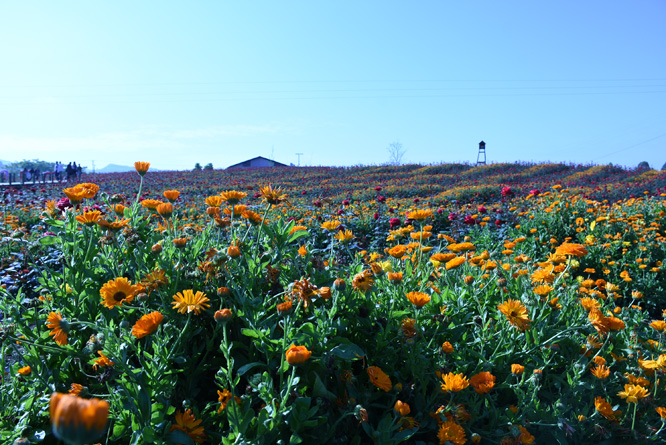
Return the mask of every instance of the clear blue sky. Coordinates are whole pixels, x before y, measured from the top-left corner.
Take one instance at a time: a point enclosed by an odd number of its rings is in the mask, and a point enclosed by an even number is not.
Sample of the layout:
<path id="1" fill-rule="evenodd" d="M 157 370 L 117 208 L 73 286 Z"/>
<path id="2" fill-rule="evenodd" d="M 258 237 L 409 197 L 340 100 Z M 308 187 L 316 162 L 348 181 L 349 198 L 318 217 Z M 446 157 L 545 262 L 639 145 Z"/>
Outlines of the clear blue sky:
<path id="1" fill-rule="evenodd" d="M 387 145 L 399 139 L 406 150 L 403 162 L 426 163 L 476 161 L 479 141 L 485 140 L 488 162 L 538 161 L 611 163 L 634 167 L 643 160 L 659 170 L 666 161 L 666 4 L 663 0 L 605 1 L 297 1 L 4 1 L 0 0 L 0 160 L 33 159 L 75 161 L 100 168 L 110 163 L 130 165 L 137 160 L 149 161 L 158 169 L 189 169 L 197 162 L 221 168 L 255 156 L 272 157 L 278 161 L 297 164 L 299 152 L 301 165 L 381 164 L 388 161 Z"/>

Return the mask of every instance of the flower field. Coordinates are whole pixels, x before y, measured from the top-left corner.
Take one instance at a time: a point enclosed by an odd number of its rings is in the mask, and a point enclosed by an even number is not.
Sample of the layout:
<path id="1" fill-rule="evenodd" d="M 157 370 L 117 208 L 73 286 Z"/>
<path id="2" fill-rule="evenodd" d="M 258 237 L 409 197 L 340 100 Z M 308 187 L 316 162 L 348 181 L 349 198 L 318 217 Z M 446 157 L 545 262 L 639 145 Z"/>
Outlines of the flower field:
<path id="1" fill-rule="evenodd" d="M 82 184 L 47 184 L 3 191 L 0 200 L 0 360 L 3 372 L 0 391 L 0 443 L 135 444 L 247 443 L 416 444 L 486 444 L 664 442 L 666 433 L 666 172 L 563 164 L 421 165 L 196 172 L 151 172 L 148 162 L 137 162 L 131 174 L 86 175 Z"/>

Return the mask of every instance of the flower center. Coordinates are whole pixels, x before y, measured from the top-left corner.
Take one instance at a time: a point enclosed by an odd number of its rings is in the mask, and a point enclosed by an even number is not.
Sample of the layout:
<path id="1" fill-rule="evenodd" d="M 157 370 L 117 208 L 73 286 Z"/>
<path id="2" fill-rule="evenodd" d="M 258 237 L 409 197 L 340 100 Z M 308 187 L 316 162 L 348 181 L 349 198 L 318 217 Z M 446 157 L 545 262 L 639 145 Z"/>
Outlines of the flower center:
<path id="1" fill-rule="evenodd" d="M 118 292 L 117 292 L 113 295 L 113 299 L 118 302 L 119 302 L 125 299 L 126 298 L 126 294 L 124 292 L 120 291 Z"/>

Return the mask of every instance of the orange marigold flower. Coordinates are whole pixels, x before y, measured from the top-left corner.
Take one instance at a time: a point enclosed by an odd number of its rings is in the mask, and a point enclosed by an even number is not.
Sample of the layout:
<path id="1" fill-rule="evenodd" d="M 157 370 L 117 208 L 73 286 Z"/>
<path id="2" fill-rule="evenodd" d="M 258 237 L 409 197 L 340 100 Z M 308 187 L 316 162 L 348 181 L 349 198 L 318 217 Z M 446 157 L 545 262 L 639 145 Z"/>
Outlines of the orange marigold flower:
<path id="1" fill-rule="evenodd" d="M 217 390 L 218 396 L 218 400 L 221 404 L 217 412 L 220 413 L 226 408 L 229 401 L 234 400 L 238 404 L 242 403 L 240 397 L 233 397 L 232 393 L 226 388 L 222 391 Z"/>
<path id="2" fill-rule="evenodd" d="M 282 303 L 278 304 L 277 303 L 276 309 L 279 315 L 280 314 L 284 314 L 292 310 L 293 304 L 292 300 L 288 300 Z"/>
<path id="3" fill-rule="evenodd" d="M 322 223 L 321 228 L 330 231 L 336 230 L 341 224 L 341 222 L 337 220 L 332 220 L 330 221 L 326 221 Z"/>
<path id="4" fill-rule="evenodd" d="M 100 357 L 94 360 L 93 366 L 93 370 L 97 370 L 100 367 L 108 367 L 113 366 L 116 364 L 113 362 L 107 357 L 105 355 L 102 351 L 97 352 Z"/>
<path id="5" fill-rule="evenodd" d="M 469 382 L 477 393 L 482 394 L 488 393 L 494 386 L 495 384 L 496 377 L 489 372 L 485 371 L 476 374 L 469 379 Z"/>
<path id="6" fill-rule="evenodd" d="M 287 200 L 287 194 L 279 187 L 273 188 L 270 184 L 269 186 L 261 187 L 260 190 L 260 194 L 264 201 L 272 205 L 277 205 Z"/>
<path id="7" fill-rule="evenodd" d="M 193 312 L 197 315 L 202 311 L 206 310 L 211 305 L 207 302 L 210 301 L 206 296 L 206 294 L 200 291 L 194 292 L 191 288 L 180 292 L 173 296 L 174 303 L 172 301 L 173 308 L 178 310 L 181 314 Z"/>
<path id="8" fill-rule="evenodd" d="M 394 409 L 399 415 L 403 416 L 407 416 L 411 411 L 409 404 L 403 402 L 399 400 L 397 400 L 394 405 Z"/>
<path id="9" fill-rule="evenodd" d="M 462 242 L 464 243 L 460 243 L 448 244 L 447 249 L 451 251 L 456 253 L 461 252 L 472 251 L 476 249 L 475 245 L 469 242 Z M 489 259 L 487 258 L 482 258 L 485 259 Z"/>
<path id="10" fill-rule="evenodd" d="M 510 299 L 497 306 L 498 308 L 506 317 L 511 325 L 512 325 L 523 331 L 529 327 L 530 320 L 527 315 L 527 308 L 518 300 Z"/>
<path id="11" fill-rule="evenodd" d="M 388 375 L 383 372 L 379 367 L 375 366 L 371 366 L 367 368 L 367 373 L 369 377 L 372 384 L 382 390 L 386 392 L 390 391 L 392 387 L 391 381 Z"/>
<path id="12" fill-rule="evenodd" d="M 150 162 L 144 162 L 138 161 L 134 163 L 135 169 L 140 176 L 144 176 L 148 171 L 150 166 Z"/>
<path id="13" fill-rule="evenodd" d="M 108 402 L 98 399 L 84 399 L 72 394 L 52 393 L 50 401 L 49 411 L 53 434 L 59 439 L 72 444 L 92 443 L 103 434 L 107 424 L 109 408 Z"/>
<path id="14" fill-rule="evenodd" d="M 163 204 L 163 202 L 159 200 L 151 199 L 144 199 L 141 203 L 142 207 L 146 208 L 153 211 L 157 211 L 157 207 L 161 204 Z"/>
<path id="15" fill-rule="evenodd" d="M 76 221 L 82 224 L 89 226 L 93 225 L 100 219 L 101 215 L 100 211 L 94 210 L 96 211 L 88 211 L 76 216 Z"/>
<path id="16" fill-rule="evenodd" d="M 228 247 L 227 252 L 228 256 L 232 258 L 236 258 L 240 256 L 241 254 L 240 248 L 238 246 L 232 245 Z"/>
<path id="17" fill-rule="evenodd" d="M 388 250 L 388 254 L 393 257 L 397 259 L 398 259 L 402 258 L 405 254 L 407 250 L 407 246 L 405 245 L 396 245 Z"/>
<path id="18" fill-rule="evenodd" d="M 401 272 L 388 272 L 387 277 L 388 281 L 394 284 L 397 284 L 403 281 L 403 273 Z"/>
<path id="19" fill-rule="evenodd" d="M 555 255 L 566 255 L 580 257 L 587 255 L 588 251 L 584 246 L 580 244 L 570 243 L 565 242 L 556 248 Z"/>
<path id="20" fill-rule="evenodd" d="M 431 296 L 425 293 L 421 292 L 410 292 L 406 294 L 407 299 L 414 305 L 419 308 L 423 307 L 426 304 L 430 302 Z"/>
<path id="21" fill-rule="evenodd" d="M 230 191 L 226 191 L 219 193 L 222 200 L 226 202 L 230 205 L 235 205 L 241 200 L 247 196 L 247 193 L 239 191 L 232 190 Z"/>
<path id="22" fill-rule="evenodd" d="M 523 374 L 525 367 L 519 364 L 512 364 L 511 366 L 511 370 L 512 374 L 516 375 L 520 375 Z"/>
<path id="23" fill-rule="evenodd" d="M 426 209 L 424 210 L 416 210 L 408 212 L 406 216 L 410 219 L 419 221 L 424 220 L 432 216 L 433 214 L 432 210 L 430 209 Z"/>
<path id="24" fill-rule="evenodd" d="M 180 430 L 186 434 L 196 443 L 203 443 L 207 437 L 204 431 L 204 427 L 200 425 L 203 419 L 196 419 L 191 410 L 192 409 L 187 409 L 184 413 L 180 411 L 176 412 L 175 419 L 176 423 L 171 425 L 169 431 Z"/>
<path id="25" fill-rule="evenodd" d="M 77 396 L 81 394 L 85 387 L 82 385 L 77 383 L 73 383 L 70 385 L 70 389 L 68 392 L 69 394 Z"/>
<path id="26" fill-rule="evenodd" d="M 216 195 L 214 196 L 210 196 L 205 199 L 205 202 L 208 206 L 213 207 L 220 207 L 223 202 L 224 202 L 221 196 Z"/>
<path id="27" fill-rule="evenodd" d="M 61 346 L 69 344 L 68 343 L 67 333 L 69 332 L 69 325 L 67 321 L 62 317 L 60 313 L 50 312 L 48 316 L 46 325 L 51 331 L 48 336 L 53 336 L 56 343 Z"/>
<path id="28" fill-rule="evenodd" d="M 653 320 L 650 324 L 650 326 L 658 331 L 664 331 L 666 328 L 666 321 L 660 320 Z"/>
<path id="29" fill-rule="evenodd" d="M 604 317 L 600 309 L 595 307 L 592 307 L 588 315 L 588 319 L 592 325 L 597 331 L 599 335 L 603 336 L 609 332 L 610 328 L 610 323 L 607 317 Z"/>
<path id="30" fill-rule="evenodd" d="M 442 351 L 447 354 L 453 353 L 454 349 L 453 345 L 449 342 L 447 341 L 442 344 Z"/>
<path id="31" fill-rule="evenodd" d="M 457 374 L 451 372 L 441 376 L 443 382 L 441 385 L 441 390 L 448 392 L 458 392 L 468 387 L 469 383 L 468 379 L 461 373 Z"/>
<path id="32" fill-rule="evenodd" d="M 168 190 L 163 192 L 163 196 L 170 202 L 173 203 L 179 198 L 180 194 L 181 193 L 177 190 Z"/>
<path id="33" fill-rule="evenodd" d="M 159 205 L 158 205 L 156 209 L 159 215 L 161 215 L 163 218 L 168 219 L 172 216 L 173 212 L 173 205 L 170 203 L 163 203 Z"/>
<path id="34" fill-rule="evenodd" d="M 312 354 L 305 346 L 299 346 L 291 345 L 285 354 L 287 362 L 292 365 L 302 364 L 310 358 Z"/>
<path id="35" fill-rule="evenodd" d="M 155 311 L 148 314 L 142 316 L 134 325 L 132 331 L 132 335 L 139 339 L 154 333 L 162 322 L 164 317 L 159 311 Z"/>
<path id="36" fill-rule="evenodd" d="M 454 269 L 460 266 L 466 262 L 466 259 L 463 257 L 456 257 L 450 260 L 451 261 L 446 262 L 445 266 L 446 270 Z"/>
<path id="37" fill-rule="evenodd" d="M 366 270 L 355 275 L 352 281 L 353 288 L 361 292 L 369 291 L 373 286 L 374 282 L 373 274 L 371 270 Z"/>
<path id="38" fill-rule="evenodd" d="M 596 411 L 609 420 L 614 421 L 618 421 L 621 415 L 622 415 L 622 411 L 619 410 L 613 411 L 612 407 L 608 401 L 604 398 L 598 395 L 595 399 L 595 407 Z"/>
<path id="39" fill-rule="evenodd" d="M 588 297 L 584 297 L 580 299 L 580 303 L 586 311 L 590 311 L 593 308 L 600 308 L 601 305 L 599 301 L 593 298 Z"/>
<path id="40" fill-rule="evenodd" d="M 140 287 L 132 284 L 127 278 L 119 277 L 104 284 L 100 290 L 100 294 L 102 298 L 101 304 L 107 308 L 112 309 L 116 306 L 121 306 L 125 302 L 129 303 L 133 300 L 136 294 L 140 289 Z"/>
<path id="41" fill-rule="evenodd" d="M 532 283 L 536 283 L 551 284 L 555 281 L 555 276 L 552 272 L 553 268 L 552 265 L 549 269 L 545 269 L 541 268 L 532 273 L 531 277 Z"/>
<path id="42" fill-rule="evenodd" d="M 63 193 L 67 196 L 71 204 L 76 205 L 80 203 L 84 198 L 85 200 L 86 192 L 84 189 L 74 186 L 76 187 L 67 188 L 63 189 Z"/>
<path id="43" fill-rule="evenodd" d="M 598 379 L 603 380 L 609 377 L 610 373 L 610 369 L 603 364 L 601 364 L 591 369 L 591 373 Z"/>
<path id="44" fill-rule="evenodd" d="M 438 439 L 440 440 L 440 444 L 451 443 L 455 445 L 464 445 L 467 440 L 465 431 L 462 427 L 452 420 L 448 420 L 440 425 L 438 433 Z"/>
<path id="45" fill-rule="evenodd" d="M 32 371 L 30 366 L 26 366 L 21 368 L 17 371 L 19 375 L 25 376 L 30 375 Z"/>
<path id="46" fill-rule="evenodd" d="M 542 297 L 546 296 L 554 290 L 555 289 L 551 286 L 547 285 L 540 285 L 533 289 L 534 293 Z"/>
<path id="47" fill-rule="evenodd" d="M 229 308 L 225 308 L 215 312 L 214 317 L 215 321 L 219 323 L 220 322 L 225 322 L 229 321 L 232 317 L 232 312 Z"/>
<path id="48" fill-rule="evenodd" d="M 639 399 L 646 397 L 649 393 L 646 388 L 639 385 L 625 384 L 624 390 L 617 393 L 617 395 L 624 399 L 626 399 L 627 403 L 637 403 Z"/>
<path id="49" fill-rule="evenodd" d="M 662 420 L 666 420 L 666 407 L 655 407 L 655 411 L 659 414 Z"/>

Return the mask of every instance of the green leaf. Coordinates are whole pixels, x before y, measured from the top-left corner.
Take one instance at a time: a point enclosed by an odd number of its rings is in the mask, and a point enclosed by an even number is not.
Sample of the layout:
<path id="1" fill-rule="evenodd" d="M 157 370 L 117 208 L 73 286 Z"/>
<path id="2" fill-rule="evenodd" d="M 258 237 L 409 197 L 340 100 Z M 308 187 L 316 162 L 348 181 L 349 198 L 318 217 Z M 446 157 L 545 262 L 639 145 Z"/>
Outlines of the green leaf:
<path id="1" fill-rule="evenodd" d="M 339 345 L 333 348 L 331 351 L 332 354 L 344 360 L 353 360 L 362 358 L 365 356 L 365 352 L 358 346 L 352 343 L 351 344 Z"/>
<path id="2" fill-rule="evenodd" d="M 59 237 L 55 236 L 45 236 L 41 238 L 40 237 L 39 242 L 40 244 L 46 246 L 52 245 L 57 243 Z"/>
<path id="3" fill-rule="evenodd" d="M 257 331 L 253 329 L 245 328 L 241 330 L 241 333 L 246 336 L 253 338 L 261 338 L 261 334 Z"/>
<path id="4" fill-rule="evenodd" d="M 325 398 L 329 400 L 335 400 L 336 397 L 334 393 L 328 391 L 324 383 L 320 379 L 319 375 L 315 374 L 315 382 L 313 387 L 313 391 L 312 395 L 316 397 L 320 397 Z"/>
<path id="5" fill-rule="evenodd" d="M 253 362 L 245 365 L 239 368 L 237 372 L 238 375 L 241 376 L 243 375 L 253 368 L 261 366 L 262 367 L 266 367 L 266 364 L 259 362 Z"/>

